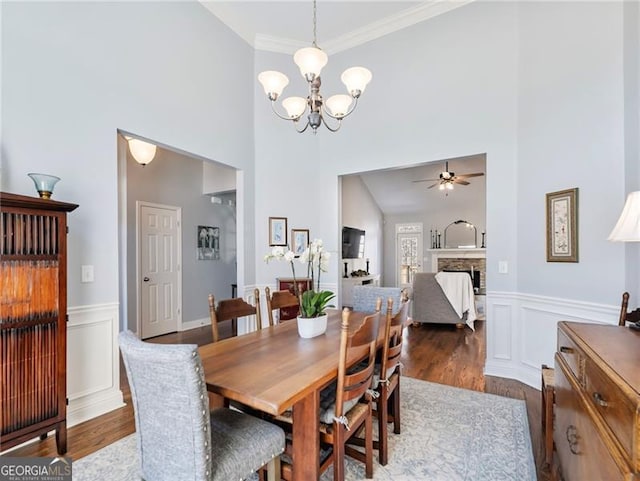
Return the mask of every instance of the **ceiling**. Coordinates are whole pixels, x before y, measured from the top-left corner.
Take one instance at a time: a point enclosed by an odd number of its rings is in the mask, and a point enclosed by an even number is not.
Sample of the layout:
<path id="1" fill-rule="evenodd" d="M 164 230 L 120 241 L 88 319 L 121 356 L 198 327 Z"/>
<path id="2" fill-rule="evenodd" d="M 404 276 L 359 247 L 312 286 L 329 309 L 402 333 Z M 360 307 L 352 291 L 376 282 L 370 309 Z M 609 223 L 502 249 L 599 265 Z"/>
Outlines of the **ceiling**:
<path id="1" fill-rule="evenodd" d="M 485 173 L 485 176 L 470 178 L 467 186 L 455 185 L 453 190 L 441 191 L 437 187 L 427 188 L 435 182 L 425 182 L 415 183 L 414 180 L 427 179 L 437 179 L 440 173 L 444 170 L 445 160 L 423 164 L 406 168 L 374 171 L 357 174 L 359 175 L 384 215 L 404 214 L 424 212 L 436 204 L 440 206 L 469 204 L 485 198 L 486 166 L 486 155 L 476 155 L 449 159 L 449 170 L 458 175 L 479 172 Z"/>
<path id="2" fill-rule="evenodd" d="M 469 3 L 471 0 L 392 1 L 354 1 L 321 0 L 317 1 L 317 45 L 330 54 L 347 49 L 409 26 Z M 313 5 L 311 0 L 267 1 L 214 1 L 200 0 L 202 4 L 255 49 L 287 53 L 292 53 L 298 48 L 310 45 L 313 39 Z"/>

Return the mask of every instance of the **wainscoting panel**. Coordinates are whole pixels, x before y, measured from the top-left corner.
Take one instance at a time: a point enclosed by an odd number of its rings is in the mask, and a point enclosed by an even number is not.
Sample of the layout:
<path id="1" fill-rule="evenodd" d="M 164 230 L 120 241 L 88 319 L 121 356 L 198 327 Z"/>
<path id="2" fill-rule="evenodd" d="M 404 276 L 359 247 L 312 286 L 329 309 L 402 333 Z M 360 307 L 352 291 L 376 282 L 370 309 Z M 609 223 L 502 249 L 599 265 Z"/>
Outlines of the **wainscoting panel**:
<path id="1" fill-rule="evenodd" d="M 73 307 L 68 309 L 69 321 L 67 327 L 67 396 L 69 400 L 68 413 L 68 425 L 72 426 L 120 407 L 124 405 L 120 389 L 119 362 L 119 353 L 117 341 L 118 329 L 118 303 L 91 306 Z"/>
<path id="2" fill-rule="evenodd" d="M 587 302 L 517 293 L 501 292 L 487 292 L 487 358 L 485 366 L 485 374 L 516 379 L 535 388 L 540 389 L 540 368 L 542 364 L 553 365 L 557 339 L 557 325 L 558 321 L 595 322 L 617 324 L 619 306 L 598 304 Z"/>

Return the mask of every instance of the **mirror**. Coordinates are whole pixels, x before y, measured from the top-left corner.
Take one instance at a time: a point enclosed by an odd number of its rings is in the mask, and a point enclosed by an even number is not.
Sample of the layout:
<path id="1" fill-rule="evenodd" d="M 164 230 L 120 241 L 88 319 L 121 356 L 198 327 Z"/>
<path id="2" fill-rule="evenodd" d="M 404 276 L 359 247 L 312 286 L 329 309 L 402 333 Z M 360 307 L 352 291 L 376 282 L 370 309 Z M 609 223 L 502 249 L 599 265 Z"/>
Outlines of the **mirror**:
<path id="1" fill-rule="evenodd" d="M 477 248 L 477 228 L 471 223 L 464 220 L 456 220 L 447 226 L 444 231 L 444 248 Z"/>

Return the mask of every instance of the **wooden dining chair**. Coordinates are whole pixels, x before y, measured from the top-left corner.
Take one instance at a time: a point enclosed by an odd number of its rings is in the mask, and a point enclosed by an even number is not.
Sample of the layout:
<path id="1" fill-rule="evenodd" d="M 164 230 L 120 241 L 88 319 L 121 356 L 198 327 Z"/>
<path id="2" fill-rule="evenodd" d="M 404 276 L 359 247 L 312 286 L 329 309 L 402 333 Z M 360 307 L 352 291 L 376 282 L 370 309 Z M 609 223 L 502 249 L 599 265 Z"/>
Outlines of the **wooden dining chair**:
<path id="1" fill-rule="evenodd" d="M 288 290 L 282 290 L 271 292 L 268 286 L 265 289 L 267 310 L 269 323 L 269 327 L 275 325 L 273 314 L 273 310 L 284 308 L 291 308 L 296 307 L 299 309 L 300 304 L 298 298 Z"/>
<path id="2" fill-rule="evenodd" d="M 378 449 L 380 465 L 388 464 L 388 422 L 394 422 L 394 434 L 400 434 L 401 430 L 400 415 L 400 387 L 401 367 L 400 362 L 402 350 L 403 330 L 409 321 L 409 300 L 402 302 L 399 311 L 393 316 L 393 301 L 390 297 L 387 302 L 387 308 L 384 340 L 378 374 L 374 378 L 375 388 L 379 395 L 375 401 L 379 431 L 378 442 L 374 443 L 374 448 Z"/>
<path id="3" fill-rule="evenodd" d="M 373 478 L 372 385 L 376 354 L 376 347 L 380 318 L 380 311 L 367 316 L 354 315 L 347 309 L 343 309 L 342 316 L 338 371 L 338 379 L 320 393 L 320 446 L 328 446 L 332 448 L 327 456 L 320 460 L 320 473 L 333 464 L 334 481 L 344 481 L 345 477 L 344 458 L 345 454 L 365 463 L 365 478 Z M 364 425 L 365 452 L 360 451 L 349 445 L 350 438 L 360 431 Z M 276 417 L 276 421 L 287 423 L 284 431 L 290 431 L 292 418 L 288 415 Z M 283 479 L 291 479 L 291 466 L 287 466 L 283 463 Z M 358 326 L 350 326 L 350 316 Z"/>
<path id="4" fill-rule="evenodd" d="M 213 342 L 218 342 L 219 338 L 219 330 L 218 323 L 230 320 L 232 325 L 232 336 L 237 336 L 237 318 L 254 315 L 256 316 L 256 324 L 258 330 L 262 329 L 261 315 L 259 295 L 259 290 L 254 288 L 255 305 L 252 305 L 241 298 L 219 300 L 216 307 L 215 299 L 213 294 L 209 294 L 208 298 L 213 338 Z"/>
<path id="5" fill-rule="evenodd" d="M 622 297 L 622 301 L 619 319 L 619 326 L 625 326 L 627 322 L 634 323 L 640 323 L 640 307 L 632 311 L 628 311 L 629 294 L 628 292 L 624 292 Z"/>

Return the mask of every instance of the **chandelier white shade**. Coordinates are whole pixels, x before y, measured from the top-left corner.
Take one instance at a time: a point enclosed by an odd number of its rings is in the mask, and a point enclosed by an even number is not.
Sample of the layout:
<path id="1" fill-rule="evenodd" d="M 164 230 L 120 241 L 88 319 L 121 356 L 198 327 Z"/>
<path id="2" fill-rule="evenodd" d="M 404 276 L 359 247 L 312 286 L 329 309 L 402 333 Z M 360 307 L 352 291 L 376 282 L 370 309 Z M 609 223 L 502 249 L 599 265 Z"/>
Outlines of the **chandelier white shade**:
<path id="1" fill-rule="evenodd" d="M 636 191 L 629 194 L 620 216 L 613 230 L 607 239 L 611 241 L 632 242 L 640 242 L 640 191 Z"/>
<path id="2" fill-rule="evenodd" d="M 258 74 L 258 79 L 263 86 L 265 92 L 270 99 L 274 101 L 281 95 L 285 87 L 288 85 L 289 81 L 285 74 L 275 71 L 265 71 Z"/>
<path id="3" fill-rule="evenodd" d="M 337 131 L 341 126 L 342 119 L 352 113 L 356 106 L 359 98 L 372 78 L 371 72 L 363 67 L 352 67 L 344 71 L 341 78 L 347 89 L 348 94 L 334 95 L 325 101 L 320 93 L 321 81 L 320 75 L 322 70 L 328 63 L 328 57 L 326 53 L 316 46 L 316 4 L 314 0 L 313 5 L 313 29 L 314 37 L 312 46 L 299 49 L 294 53 L 294 61 L 308 85 L 309 94 L 306 99 L 302 97 L 289 97 L 282 100 L 282 105 L 287 115 L 279 113 L 276 108 L 275 103 L 289 82 L 288 76 L 276 71 L 265 71 L 258 74 L 258 79 L 271 103 L 274 114 L 283 119 L 293 121 L 297 131 L 302 134 L 310 126 L 315 134 L 319 126 L 324 124 L 327 129 L 333 132 Z M 307 111 L 307 120 L 302 128 L 298 128 L 298 123 Z M 327 117 L 335 120 L 331 126 L 327 121 Z"/>
<path id="4" fill-rule="evenodd" d="M 320 76 L 321 70 L 328 62 L 328 56 L 320 49 L 316 47 L 305 47 L 307 48 L 302 48 L 296 51 L 294 55 L 294 62 L 299 67 L 301 75 L 308 81 L 312 81 L 315 77 Z"/>
<path id="5" fill-rule="evenodd" d="M 157 148 L 156 145 L 137 139 L 129 137 L 127 139 L 130 152 L 133 157 L 137 162 L 143 166 L 151 162 L 155 156 Z"/>

